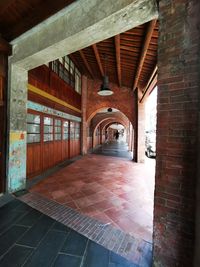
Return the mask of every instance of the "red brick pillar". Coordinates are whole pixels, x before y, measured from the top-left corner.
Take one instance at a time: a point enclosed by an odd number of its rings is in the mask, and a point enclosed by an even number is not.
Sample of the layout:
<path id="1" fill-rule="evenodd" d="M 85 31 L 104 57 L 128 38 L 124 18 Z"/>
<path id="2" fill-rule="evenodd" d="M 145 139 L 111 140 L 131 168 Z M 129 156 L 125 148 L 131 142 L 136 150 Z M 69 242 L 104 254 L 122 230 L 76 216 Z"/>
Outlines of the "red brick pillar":
<path id="1" fill-rule="evenodd" d="M 86 118 L 87 100 L 87 77 L 83 75 L 82 78 L 82 96 L 81 94 L 82 99 L 81 103 L 82 115 L 82 130 L 81 132 L 82 136 L 81 140 L 82 144 L 82 155 L 87 154 L 87 123 Z"/>
<path id="2" fill-rule="evenodd" d="M 154 215 L 154 250 L 153 254 L 154 260 L 154 266 L 163 266 L 167 267 L 178 266 L 185 267 L 193 266 L 194 246 L 194 220 L 195 192 L 197 172 L 197 155 L 198 125 L 198 113 L 200 82 L 200 37 L 200 2 L 197 0 L 161 0 L 159 3 L 159 37 L 158 60 L 158 96 L 157 119 L 157 146 L 156 169 L 155 194 Z"/>

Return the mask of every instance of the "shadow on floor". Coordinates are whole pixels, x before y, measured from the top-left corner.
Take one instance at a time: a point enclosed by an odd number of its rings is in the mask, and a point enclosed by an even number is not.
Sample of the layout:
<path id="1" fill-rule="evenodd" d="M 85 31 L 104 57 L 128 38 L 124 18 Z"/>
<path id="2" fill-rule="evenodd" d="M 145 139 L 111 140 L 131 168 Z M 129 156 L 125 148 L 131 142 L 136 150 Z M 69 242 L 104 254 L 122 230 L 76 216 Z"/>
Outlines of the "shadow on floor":
<path id="1" fill-rule="evenodd" d="M 133 153 L 129 151 L 128 150 L 128 144 L 123 141 L 117 140 L 119 141 L 113 141 L 105 143 L 102 145 L 94 149 L 92 153 L 94 154 L 98 154 L 108 156 L 119 157 L 128 159 L 132 160 L 133 158 Z"/>
<path id="2" fill-rule="evenodd" d="M 77 267 L 133 267 L 139 266 L 128 261 L 122 257 L 89 240 L 85 237 L 47 216 L 32 208 L 18 200 L 14 200 L 0 208 L 0 267 L 19 267 L 23 266 L 36 267 L 44 267 L 55 266 L 60 267 L 64 266 Z"/>

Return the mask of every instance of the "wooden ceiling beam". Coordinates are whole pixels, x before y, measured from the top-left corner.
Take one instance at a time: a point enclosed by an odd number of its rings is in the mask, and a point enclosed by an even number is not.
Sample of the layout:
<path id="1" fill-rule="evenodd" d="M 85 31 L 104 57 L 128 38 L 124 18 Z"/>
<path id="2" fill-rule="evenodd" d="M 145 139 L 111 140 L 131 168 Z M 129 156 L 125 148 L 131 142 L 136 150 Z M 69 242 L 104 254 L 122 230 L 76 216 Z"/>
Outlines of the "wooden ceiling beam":
<path id="1" fill-rule="evenodd" d="M 156 20 L 151 20 L 153 21 L 149 22 L 147 33 L 145 39 L 142 50 L 140 57 L 139 63 L 137 69 L 136 75 L 134 80 L 133 89 L 134 91 L 137 88 L 138 84 L 138 83 L 142 69 L 145 59 L 147 52 L 151 39 L 154 29 L 156 25 Z"/>
<path id="2" fill-rule="evenodd" d="M 80 55 L 89 73 L 92 78 L 94 79 L 94 75 L 90 66 L 82 50 L 79 50 Z"/>
<path id="3" fill-rule="evenodd" d="M 99 69 L 102 77 L 104 76 L 104 72 L 100 57 L 98 49 L 96 44 L 93 44 L 92 46 L 95 56 Z"/>
<path id="4" fill-rule="evenodd" d="M 115 36 L 115 45 L 116 55 L 117 69 L 118 79 L 119 87 L 121 87 L 121 61 L 120 46 L 120 34 L 119 34 Z"/>

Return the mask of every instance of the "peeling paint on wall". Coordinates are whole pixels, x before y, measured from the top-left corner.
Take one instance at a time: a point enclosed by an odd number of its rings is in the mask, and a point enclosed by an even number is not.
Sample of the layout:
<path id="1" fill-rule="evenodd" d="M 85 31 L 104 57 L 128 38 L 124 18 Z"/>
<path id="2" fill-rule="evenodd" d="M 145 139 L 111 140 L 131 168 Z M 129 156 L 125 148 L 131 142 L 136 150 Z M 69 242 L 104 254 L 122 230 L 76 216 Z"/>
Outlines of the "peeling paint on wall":
<path id="1" fill-rule="evenodd" d="M 81 122 L 81 118 L 76 116 L 65 113 L 51 108 L 45 106 L 31 101 L 28 101 L 28 103 L 27 108 L 30 109 L 44 113 L 51 115 L 59 116 L 60 117 L 70 120 L 77 121 L 77 122 Z"/>
<path id="2" fill-rule="evenodd" d="M 8 177 L 8 192 L 14 192 L 25 188 L 26 184 L 26 132 L 24 131 L 11 131 L 10 134 L 10 139 L 9 156 Z"/>

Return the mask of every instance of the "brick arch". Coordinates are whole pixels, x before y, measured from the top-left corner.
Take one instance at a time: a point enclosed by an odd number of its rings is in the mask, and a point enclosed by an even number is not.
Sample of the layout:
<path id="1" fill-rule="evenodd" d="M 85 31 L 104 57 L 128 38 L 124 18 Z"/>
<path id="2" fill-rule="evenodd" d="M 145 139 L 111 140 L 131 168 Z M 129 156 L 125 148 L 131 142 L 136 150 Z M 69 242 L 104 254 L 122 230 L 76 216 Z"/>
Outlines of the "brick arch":
<path id="1" fill-rule="evenodd" d="M 109 121 L 108 123 L 103 126 L 102 131 L 105 129 L 105 131 L 108 127 L 109 129 L 109 126 L 115 123 L 117 123 L 122 124 L 125 128 L 126 130 L 128 127 L 128 126 L 124 124 L 123 123 L 123 122 L 112 120 L 114 121 Z"/>
<path id="2" fill-rule="evenodd" d="M 114 94 L 110 96 L 102 97 L 97 94 L 98 88 L 100 88 L 101 82 L 102 81 L 94 80 L 95 81 L 88 80 L 88 89 L 87 104 L 87 108 L 86 121 L 90 123 L 91 120 L 100 110 L 111 107 L 117 109 L 121 112 L 129 119 L 132 124 L 134 124 L 136 116 L 135 100 L 135 96 L 131 91 L 131 90 L 125 87 L 121 88 L 114 84 L 110 83 L 109 87 L 113 90 Z"/>
<path id="3" fill-rule="evenodd" d="M 104 114 L 100 114 L 96 115 L 96 119 L 94 116 L 93 121 L 92 130 L 95 131 L 98 126 L 104 121 L 110 119 L 114 119 L 114 120 L 122 122 L 123 125 L 127 125 L 129 122 L 128 118 L 122 113 L 120 112 L 115 112 L 117 113 L 107 114 L 108 113 Z"/>

